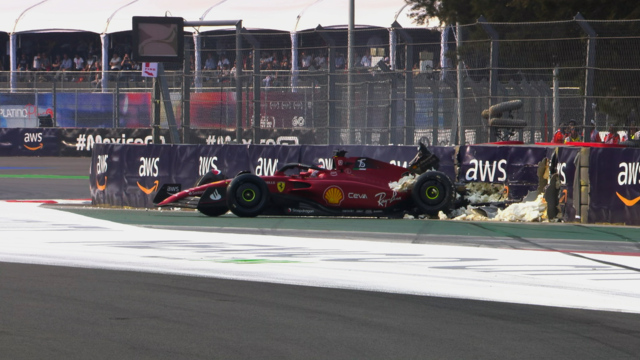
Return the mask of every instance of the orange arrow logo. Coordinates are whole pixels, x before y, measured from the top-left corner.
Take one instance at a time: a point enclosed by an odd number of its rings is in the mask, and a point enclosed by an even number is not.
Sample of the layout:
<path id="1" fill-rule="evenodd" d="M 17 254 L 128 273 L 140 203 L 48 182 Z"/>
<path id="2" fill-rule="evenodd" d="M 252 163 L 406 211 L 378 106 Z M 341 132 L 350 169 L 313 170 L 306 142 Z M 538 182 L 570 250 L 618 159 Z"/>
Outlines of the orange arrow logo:
<path id="1" fill-rule="evenodd" d="M 100 185 L 98 181 L 98 179 L 96 179 L 96 185 L 98 190 L 100 191 L 104 191 L 106 189 L 107 183 L 107 176 L 105 176 L 105 180 L 104 185 Z"/>
<path id="2" fill-rule="evenodd" d="M 35 147 L 30 147 L 24 144 L 22 145 L 29 150 L 33 151 L 38 150 L 42 148 L 43 148 L 43 144 L 41 143 L 40 142 L 39 146 Z"/>
<path id="3" fill-rule="evenodd" d="M 153 182 L 155 184 L 152 188 L 148 189 L 139 184 L 139 182 L 137 182 L 138 187 L 146 194 L 148 195 L 157 190 L 159 183 L 159 181 L 157 180 Z"/>
<path id="4" fill-rule="evenodd" d="M 619 198 L 625 205 L 630 207 L 634 205 L 640 201 L 640 197 L 638 197 L 632 200 L 627 199 L 617 192 L 616 193 L 616 194 Z"/>

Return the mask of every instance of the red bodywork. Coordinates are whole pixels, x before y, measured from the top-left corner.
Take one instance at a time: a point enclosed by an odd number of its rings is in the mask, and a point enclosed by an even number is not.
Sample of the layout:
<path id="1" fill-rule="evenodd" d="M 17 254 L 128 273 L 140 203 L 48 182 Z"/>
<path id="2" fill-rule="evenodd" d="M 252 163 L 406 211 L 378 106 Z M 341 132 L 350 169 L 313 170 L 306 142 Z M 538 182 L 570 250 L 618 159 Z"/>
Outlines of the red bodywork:
<path id="1" fill-rule="evenodd" d="M 313 166 L 298 164 L 288 164 L 284 166 L 273 175 L 260 177 L 266 184 L 270 197 L 270 204 L 264 213 L 269 214 L 330 215 L 371 215 L 387 213 L 391 209 L 411 200 L 411 191 L 398 192 L 391 189 L 388 183 L 400 180 L 405 175 L 409 173 L 408 169 L 381 161 L 364 157 L 349 157 L 335 156 L 333 169 L 324 169 Z M 227 179 L 206 184 L 175 193 L 158 202 L 158 206 L 196 207 L 200 210 L 205 207 L 220 206 L 226 203 L 226 191 L 233 179 Z M 193 200 L 198 200 L 197 206 Z M 165 186 L 170 188 L 171 184 Z"/>

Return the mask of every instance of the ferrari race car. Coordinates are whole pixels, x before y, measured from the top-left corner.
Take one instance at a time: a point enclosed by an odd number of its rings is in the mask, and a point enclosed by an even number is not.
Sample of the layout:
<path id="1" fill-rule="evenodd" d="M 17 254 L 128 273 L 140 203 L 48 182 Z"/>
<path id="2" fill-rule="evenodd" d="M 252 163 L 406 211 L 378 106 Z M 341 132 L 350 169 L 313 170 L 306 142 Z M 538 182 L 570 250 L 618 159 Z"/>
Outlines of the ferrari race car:
<path id="1" fill-rule="evenodd" d="M 418 153 L 406 168 L 366 157 L 346 157 L 346 151 L 337 151 L 334 156 L 332 169 L 327 169 L 312 165 L 292 163 L 283 166 L 271 176 L 256 176 L 244 170 L 232 179 L 226 178 L 217 170 L 213 170 L 202 177 L 193 188 L 182 190 L 180 184 L 164 184 L 153 200 L 158 207 L 175 207 L 194 208 L 209 216 L 218 216 L 230 212 L 241 217 L 254 217 L 260 215 L 401 217 L 405 214 L 435 216 L 441 211 L 449 211 L 456 195 L 453 181 L 444 173 L 437 171 L 439 159 L 422 144 L 418 147 Z"/>

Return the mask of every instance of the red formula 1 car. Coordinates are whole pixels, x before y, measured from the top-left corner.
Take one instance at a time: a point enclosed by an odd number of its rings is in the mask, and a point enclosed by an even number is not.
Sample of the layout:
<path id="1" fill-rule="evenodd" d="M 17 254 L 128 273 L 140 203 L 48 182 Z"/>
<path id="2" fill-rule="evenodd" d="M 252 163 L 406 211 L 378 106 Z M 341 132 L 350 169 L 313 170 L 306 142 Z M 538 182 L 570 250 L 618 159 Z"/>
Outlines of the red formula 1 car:
<path id="1" fill-rule="evenodd" d="M 439 211 L 448 211 L 452 205 L 456 195 L 453 181 L 444 173 L 430 169 L 438 167 L 439 159 L 421 144 L 418 153 L 406 168 L 365 157 L 346 157 L 346 151 L 337 151 L 333 159 L 333 169 L 326 169 L 311 165 L 297 164 L 286 164 L 271 176 L 257 176 L 244 171 L 231 179 L 227 179 L 216 169 L 199 180 L 196 187 L 181 191 L 180 184 L 164 184 L 153 199 L 158 206 L 195 208 L 205 215 L 218 216 L 230 211 L 240 217 L 254 217 L 259 215 L 348 216 L 400 217 L 408 213 L 414 215 L 424 214 L 437 215 Z M 390 183 L 397 182 L 405 176 L 414 174 L 405 189 L 391 189 Z"/>

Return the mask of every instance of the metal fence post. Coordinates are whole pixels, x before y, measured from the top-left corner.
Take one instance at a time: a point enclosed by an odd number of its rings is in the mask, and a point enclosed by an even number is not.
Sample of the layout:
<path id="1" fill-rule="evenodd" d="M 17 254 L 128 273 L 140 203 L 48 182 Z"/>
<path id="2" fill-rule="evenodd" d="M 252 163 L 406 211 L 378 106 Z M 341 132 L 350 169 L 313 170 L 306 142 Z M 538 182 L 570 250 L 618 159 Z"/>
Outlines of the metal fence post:
<path id="1" fill-rule="evenodd" d="M 597 35 L 594 30 L 580 13 L 575 16 L 575 20 L 582 29 L 588 36 L 587 45 L 587 53 L 585 75 L 585 83 L 583 109 L 583 124 L 582 129 L 586 130 L 590 123 L 593 118 L 593 110 L 591 105 L 593 97 L 594 80 L 595 58 L 596 52 L 595 48 Z M 584 133 L 583 140 L 588 142 L 590 139 L 589 133 L 586 131 Z"/>
<path id="2" fill-rule="evenodd" d="M 463 126 L 464 106 L 463 108 L 464 89 L 463 68 L 463 64 L 462 59 L 460 55 L 460 47 L 462 43 L 459 22 L 456 26 L 456 31 L 457 35 L 456 37 L 457 67 L 457 92 L 458 96 L 457 109 L 457 135 L 456 144 L 464 146 L 465 144 L 465 130 Z"/>
<path id="3" fill-rule="evenodd" d="M 182 97 L 182 117 L 181 126 L 182 128 L 183 144 L 190 144 L 190 106 L 191 80 L 190 82 L 191 71 L 190 56 L 188 56 L 190 45 L 188 41 L 184 41 L 184 50 L 187 56 L 184 56 L 183 65 Z M 200 79 L 200 85 L 202 81 L 199 72 L 200 66 L 198 58 L 195 62 L 196 64 L 196 72 L 195 76 Z M 199 42 L 199 36 L 196 40 L 195 34 L 194 41 Z M 196 79 L 196 85 L 198 80 Z"/>
<path id="4" fill-rule="evenodd" d="M 405 145 L 413 145 L 415 141 L 414 137 L 415 127 L 415 90 L 413 84 L 413 74 L 412 70 L 413 66 L 413 39 L 402 27 L 398 22 L 393 22 L 392 26 L 405 43 L 405 94 L 405 127 L 404 138 L 403 140 Z"/>

